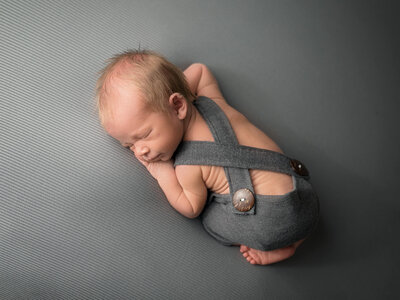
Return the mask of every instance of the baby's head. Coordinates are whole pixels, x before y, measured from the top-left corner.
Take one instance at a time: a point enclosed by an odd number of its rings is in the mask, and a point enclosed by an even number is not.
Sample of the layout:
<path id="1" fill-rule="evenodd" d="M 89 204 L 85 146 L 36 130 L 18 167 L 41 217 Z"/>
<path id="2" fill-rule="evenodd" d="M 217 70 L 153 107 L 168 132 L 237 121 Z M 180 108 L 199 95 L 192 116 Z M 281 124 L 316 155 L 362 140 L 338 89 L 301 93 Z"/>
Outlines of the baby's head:
<path id="1" fill-rule="evenodd" d="M 156 159 L 166 160 L 170 158 L 182 138 L 184 130 L 183 124 L 188 111 L 188 105 L 194 98 L 182 71 L 155 52 L 143 50 L 142 51 L 132 50 L 115 56 L 110 59 L 106 67 L 101 71 L 96 88 L 96 97 L 99 116 L 103 126 L 109 134 L 121 142 L 123 146 L 131 148 L 137 156 L 149 161 Z"/>
<path id="2" fill-rule="evenodd" d="M 168 98 L 174 93 L 179 93 L 190 102 L 195 98 L 191 91 L 184 75 L 182 71 L 159 54 L 155 52 L 147 50 L 129 50 L 110 58 L 105 68 L 101 71 L 96 87 L 96 98 L 99 116 L 103 125 L 108 118 L 112 117 L 112 95 L 116 87 L 120 87 L 122 84 L 135 86 L 142 95 L 144 100 L 153 111 L 167 111 Z"/>

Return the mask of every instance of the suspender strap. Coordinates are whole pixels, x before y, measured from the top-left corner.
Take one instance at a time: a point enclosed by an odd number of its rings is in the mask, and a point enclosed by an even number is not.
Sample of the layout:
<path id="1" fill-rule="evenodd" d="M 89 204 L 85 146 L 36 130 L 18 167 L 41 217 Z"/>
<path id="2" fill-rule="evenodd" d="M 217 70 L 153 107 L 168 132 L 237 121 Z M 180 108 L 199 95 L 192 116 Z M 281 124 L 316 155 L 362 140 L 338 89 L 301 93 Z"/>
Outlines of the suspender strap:
<path id="1" fill-rule="evenodd" d="M 308 178 L 308 171 L 300 162 L 289 158 L 283 154 L 268 150 L 244 146 L 239 144 L 232 128 L 225 114 L 219 106 L 212 100 L 206 97 L 200 97 L 193 103 L 199 112 L 205 120 L 214 138 L 215 142 L 201 141 L 193 141 L 181 142 L 175 153 L 175 165 L 214 165 L 223 167 L 229 184 L 230 193 L 231 197 L 234 201 L 238 198 L 240 203 L 243 199 L 240 197 L 233 197 L 236 191 L 247 189 L 251 191 L 254 196 L 254 191 L 249 173 L 249 169 L 255 169 L 266 170 L 289 174 L 295 176 Z M 232 211 L 236 214 L 255 214 L 255 204 L 249 211 L 239 211 L 232 206 Z"/>
<path id="2" fill-rule="evenodd" d="M 239 146 L 236 136 L 225 114 L 219 106 L 212 100 L 206 97 L 200 97 L 193 103 L 207 123 L 210 130 L 214 138 L 215 142 L 214 144 L 218 146 L 225 145 Z M 249 189 L 254 195 L 254 190 L 252 184 L 250 175 L 248 169 L 232 167 L 226 166 L 224 170 L 229 184 L 230 194 L 232 198 L 236 191 L 242 189 Z M 237 214 L 255 214 L 255 204 L 250 210 L 243 212 L 237 210 L 232 206 L 232 211 Z M 206 166 L 211 164 L 211 160 L 205 162 Z M 193 154 L 192 158 L 194 158 Z"/>
<path id="3" fill-rule="evenodd" d="M 227 144 L 238 145 L 238 142 L 230 123 L 225 114 L 217 104 L 212 100 L 203 96 L 201 96 L 193 102 L 197 109 L 205 120 L 214 138 L 216 144 Z"/>
<path id="4" fill-rule="evenodd" d="M 296 173 L 291 166 L 291 159 L 280 153 L 268 150 L 238 145 L 217 144 L 212 142 L 202 141 L 191 141 L 189 142 L 182 142 L 177 151 L 178 154 L 175 158 L 175 165 L 212 165 L 226 167 L 231 167 L 247 169 L 267 170 L 282 173 L 299 177 L 303 177 Z"/>

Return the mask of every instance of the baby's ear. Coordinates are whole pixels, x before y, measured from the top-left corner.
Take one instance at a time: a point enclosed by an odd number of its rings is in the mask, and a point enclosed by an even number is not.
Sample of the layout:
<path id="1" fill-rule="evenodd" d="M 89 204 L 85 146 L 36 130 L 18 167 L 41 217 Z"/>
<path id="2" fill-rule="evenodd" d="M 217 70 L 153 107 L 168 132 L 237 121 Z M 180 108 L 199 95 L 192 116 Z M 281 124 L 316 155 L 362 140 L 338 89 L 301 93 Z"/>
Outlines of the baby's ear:
<path id="1" fill-rule="evenodd" d="M 183 95 L 179 93 L 173 93 L 169 98 L 169 105 L 173 110 L 174 114 L 176 114 L 177 115 L 179 119 L 183 120 L 186 116 L 188 107 L 187 102 Z"/>

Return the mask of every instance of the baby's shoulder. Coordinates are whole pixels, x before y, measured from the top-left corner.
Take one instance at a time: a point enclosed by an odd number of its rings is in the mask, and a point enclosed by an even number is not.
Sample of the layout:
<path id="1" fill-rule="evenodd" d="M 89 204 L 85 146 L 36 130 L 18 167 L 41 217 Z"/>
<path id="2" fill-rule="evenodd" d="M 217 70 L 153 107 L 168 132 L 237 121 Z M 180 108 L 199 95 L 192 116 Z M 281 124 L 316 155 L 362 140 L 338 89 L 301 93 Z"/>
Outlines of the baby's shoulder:
<path id="1" fill-rule="evenodd" d="M 245 122 L 249 121 L 248 120 L 243 114 L 233 107 L 227 102 L 225 98 L 221 97 L 206 97 L 208 98 L 218 105 L 225 115 L 230 121 Z"/>

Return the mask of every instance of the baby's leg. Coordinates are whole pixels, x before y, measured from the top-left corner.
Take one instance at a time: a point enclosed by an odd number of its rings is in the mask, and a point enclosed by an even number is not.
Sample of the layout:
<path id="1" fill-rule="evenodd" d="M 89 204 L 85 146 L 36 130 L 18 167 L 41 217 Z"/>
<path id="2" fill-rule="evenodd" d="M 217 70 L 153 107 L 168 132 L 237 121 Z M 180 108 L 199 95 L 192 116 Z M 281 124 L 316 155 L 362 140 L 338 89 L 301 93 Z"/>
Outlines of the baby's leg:
<path id="1" fill-rule="evenodd" d="M 295 252 L 297 248 L 305 239 L 298 241 L 291 245 L 284 248 L 277 249 L 269 251 L 263 251 L 255 249 L 250 248 L 244 245 L 240 245 L 240 251 L 247 260 L 249 262 L 252 264 L 256 264 L 265 265 L 275 263 L 286 259 L 292 256 Z"/>

